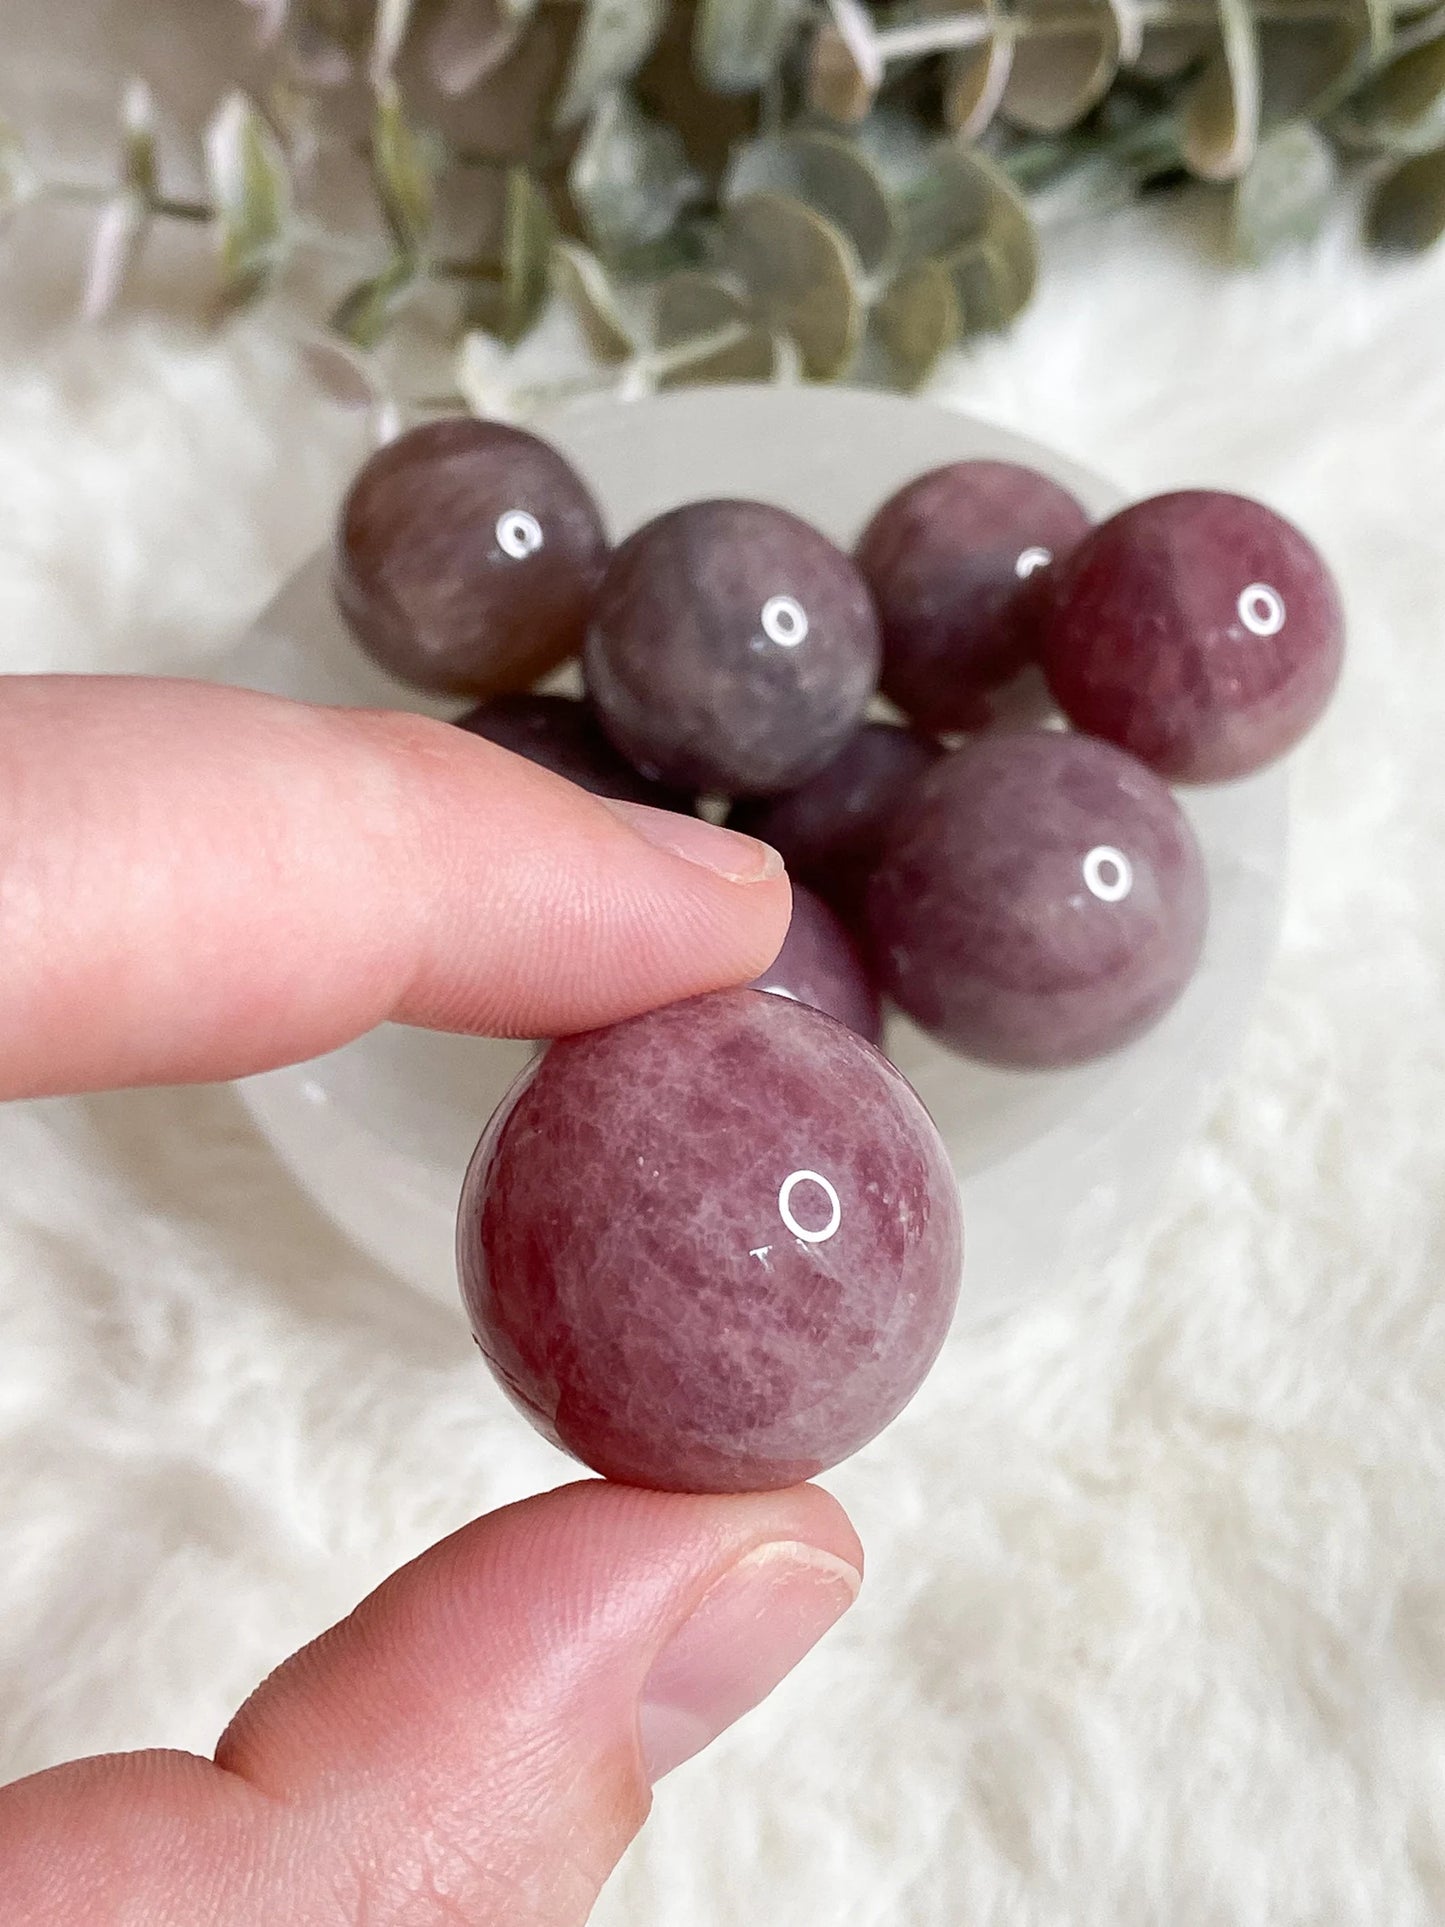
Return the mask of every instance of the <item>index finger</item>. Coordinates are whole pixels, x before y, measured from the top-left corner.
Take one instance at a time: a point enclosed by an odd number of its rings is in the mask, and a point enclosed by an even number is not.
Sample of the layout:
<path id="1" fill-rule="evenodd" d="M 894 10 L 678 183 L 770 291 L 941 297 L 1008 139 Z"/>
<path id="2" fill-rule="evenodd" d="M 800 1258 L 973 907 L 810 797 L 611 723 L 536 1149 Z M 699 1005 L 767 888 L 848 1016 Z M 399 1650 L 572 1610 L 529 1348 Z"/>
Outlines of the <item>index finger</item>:
<path id="1" fill-rule="evenodd" d="M 413 715 L 315 708 L 215 685 L 123 678 L 18 677 L 0 682 L 0 1097 L 234 1077 L 324 1052 L 386 1019 L 482 1034 L 547 1037 L 601 1024 L 677 998 L 751 978 L 775 956 L 789 919 L 789 892 L 778 857 L 764 845 L 691 817 L 602 801 L 469 733 Z"/>

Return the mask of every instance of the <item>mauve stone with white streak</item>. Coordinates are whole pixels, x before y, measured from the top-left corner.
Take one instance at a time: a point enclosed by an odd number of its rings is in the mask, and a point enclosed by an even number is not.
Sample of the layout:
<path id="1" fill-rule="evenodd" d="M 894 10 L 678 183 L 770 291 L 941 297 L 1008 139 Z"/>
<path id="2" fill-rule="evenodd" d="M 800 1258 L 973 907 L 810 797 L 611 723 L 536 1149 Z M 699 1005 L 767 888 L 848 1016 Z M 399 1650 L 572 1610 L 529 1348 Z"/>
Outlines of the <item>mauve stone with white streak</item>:
<path id="1" fill-rule="evenodd" d="M 1058 1068 L 1104 1054 L 1140 1036 L 1175 1002 L 1195 969 L 1206 932 L 1208 889 L 1205 865 L 1192 829 L 1166 785 L 1141 763 L 1104 742 L 1049 729 L 977 738 L 923 775 L 872 879 L 868 904 L 874 963 L 886 992 L 925 1030 L 964 1055 L 1012 1068 Z"/>
<path id="2" fill-rule="evenodd" d="M 458 1261 L 463 1296 L 479 1345 L 505 1388 L 544 1434 L 605 1476 L 658 1489 L 726 1492 L 781 1488 L 817 1474 L 863 1446 L 906 1404 L 939 1352 L 958 1296 L 962 1251 L 961 1212 L 954 1178 L 937 1130 L 910 1086 L 882 1055 L 841 1024 L 791 1000 L 744 989 L 713 993 L 552 1045 L 493 1118 L 466 1178 L 459 1212 Z"/>

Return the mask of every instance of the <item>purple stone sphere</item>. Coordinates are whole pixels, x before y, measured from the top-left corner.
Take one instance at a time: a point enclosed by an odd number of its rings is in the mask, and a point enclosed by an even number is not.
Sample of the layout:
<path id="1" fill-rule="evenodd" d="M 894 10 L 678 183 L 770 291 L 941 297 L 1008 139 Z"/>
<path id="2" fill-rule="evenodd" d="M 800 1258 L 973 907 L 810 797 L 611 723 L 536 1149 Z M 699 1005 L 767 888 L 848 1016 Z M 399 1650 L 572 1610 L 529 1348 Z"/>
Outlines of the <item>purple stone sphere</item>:
<path id="1" fill-rule="evenodd" d="M 836 754 L 858 724 L 876 686 L 880 656 L 876 620 L 865 584 L 851 560 L 813 527 L 781 509 L 747 501 L 706 501 L 685 505 L 646 524 L 618 547 L 604 577 L 586 644 L 587 685 L 605 729 L 628 760 L 647 776 L 685 790 L 769 795 L 797 785 Z"/>
<path id="2" fill-rule="evenodd" d="M 867 882 L 894 817 L 914 780 L 944 753 L 942 746 L 917 732 L 884 722 L 869 722 L 859 728 L 836 757 L 799 788 L 777 798 L 746 799 L 732 806 L 727 825 L 762 839 L 781 853 L 791 874 L 824 899 L 851 925 L 859 923 Z"/>
<path id="3" fill-rule="evenodd" d="M 425 689 L 483 696 L 525 688 L 579 649 L 610 546 L 599 512 L 584 483 L 556 450 L 523 430 L 465 417 L 424 422 L 374 453 L 359 472 L 343 505 L 336 534 L 333 577 L 338 605 L 361 646 L 396 677 Z"/>
<path id="4" fill-rule="evenodd" d="M 1191 783 L 1227 780 L 1258 770 L 1293 746 L 1324 711 L 1338 678 L 1343 654 L 1343 613 L 1333 578 L 1315 548 L 1291 523 L 1256 502 L 1232 494 L 1195 490 L 1162 495 L 1128 507 L 1092 532 L 1055 574 L 1044 640 L 1044 665 L 1057 702 L 1077 728 L 1120 745 L 1166 777 Z"/>
<path id="5" fill-rule="evenodd" d="M 921 476 L 896 493 L 877 511 L 857 545 L 856 558 L 876 601 L 883 643 L 882 691 L 924 730 L 950 732 L 982 727 L 993 715 L 989 694 L 1012 680 L 1036 657 L 1047 581 L 1051 568 L 1074 548 L 1091 524 L 1086 510 L 1056 482 L 1029 468 L 1001 461 L 979 460 L 952 463 Z"/>
<path id="6" fill-rule="evenodd" d="M 877 1046 L 882 1042 L 881 1001 L 858 946 L 841 921 L 825 903 L 803 886 L 793 883 L 791 922 L 782 947 L 770 968 L 753 981 L 753 988 L 788 997 L 832 1016 Z"/>
<path id="7" fill-rule="evenodd" d="M 745 989 L 713 993 L 552 1045 L 516 1086 L 484 1134 L 462 1190 L 457 1242 L 461 1290 L 477 1341 L 503 1386 L 542 1433 L 606 1477 L 657 1489 L 732 1492 L 780 1488 L 811 1477 L 861 1448 L 906 1405 L 939 1352 L 957 1300 L 963 1250 L 958 1192 L 941 1139 L 914 1091 L 886 1059 L 842 1024 L 790 1000 Z"/>
<path id="8" fill-rule="evenodd" d="M 1166 785 L 1135 759 L 1095 739 L 1048 730 L 979 738 L 956 751 L 922 778 L 873 878 L 868 901 L 874 960 L 885 989 L 922 1028 L 962 1054 L 1009 1068 L 1058 1068 L 1106 1054 L 1140 1036 L 1176 1001 L 1196 967 L 1206 930 L 1208 888 L 1204 862 L 1191 828 Z"/>
<path id="9" fill-rule="evenodd" d="M 600 797 L 692 812 L 693 800 L 646 780 L 621 757 L 601 729 L 588 704 L 574 698 L 551 693 L 520 693 L 491 698 L 457 719 L 458 726 L 532 762 Z"/>

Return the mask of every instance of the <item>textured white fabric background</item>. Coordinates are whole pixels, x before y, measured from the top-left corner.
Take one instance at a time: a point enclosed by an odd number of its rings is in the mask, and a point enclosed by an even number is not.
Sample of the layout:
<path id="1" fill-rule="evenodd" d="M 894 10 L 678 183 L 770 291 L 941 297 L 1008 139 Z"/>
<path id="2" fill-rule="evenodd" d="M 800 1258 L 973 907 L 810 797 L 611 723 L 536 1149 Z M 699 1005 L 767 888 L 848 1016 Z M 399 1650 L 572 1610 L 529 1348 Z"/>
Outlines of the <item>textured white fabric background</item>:
<path id="1" fill-rule="evenodd" d="M 998 1330 L 955 1344 L 916 1405 L 884 1440 L 828 1482 L 851 1507 L 872 1563 L 856 1612 L 765 1710 L 662 1788 L 653 1821 L 599 1910 L 606 1927 L 731 1927 L 742 1920 L 830 1927 L 1409 1927 L 1445 1918 L 1445 911 L 1440 645 L 1445 505 L 1445 254 L 1402 268 L 1364 264 L 1345 232 L 1260 274 L 1232 274 L 1174 217 L 1130 215 L 1055 239 L 1042 298 L 1013 336 L 956 363 L 946 397 L 1053 442 L 1140 492 L 1195 481 L 1254 491 L 1304 522 L 1336 561 L 1351 607 L 1353 650 L 1342 701 L 1297 765 L 1295 853 L 1285 945 L 1257 1022 L 1212 1124 L 1186 1154 L 1149 1238 Z M 424 1544 L 479 1510 L 555 1481 L 566 1469 L 492 1395 L 451 1317 L 370 1268 L 294 1189 L 224 1090 L 11 1108 L 0 1115 L 0 1778 L 82 1751 L 154 1742 L 205 1748 L 254 1679 Z M 39 270 L 0 280 L 0 668 L 131 669 L 211 658 L 322 532 L 359 446 L 356 426 L 308 393 L 270 339 L 130 321 L 95 334 L 56 329 Z M 55 9 L 0 0 L 11 93 L 54 88 Z M 139 11 L 97 7 L 85 30 L 124 38 Z M 55 98 L 79 116 L 97 90 L 71 82 Z"/>

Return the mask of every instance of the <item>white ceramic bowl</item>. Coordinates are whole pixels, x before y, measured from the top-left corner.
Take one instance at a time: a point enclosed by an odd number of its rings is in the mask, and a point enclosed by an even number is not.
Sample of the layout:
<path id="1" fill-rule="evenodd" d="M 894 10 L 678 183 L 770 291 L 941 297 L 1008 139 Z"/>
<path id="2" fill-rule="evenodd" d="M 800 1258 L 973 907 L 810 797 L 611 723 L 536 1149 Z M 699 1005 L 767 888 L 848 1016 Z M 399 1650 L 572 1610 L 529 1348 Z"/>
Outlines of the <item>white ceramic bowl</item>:
<path id="1" fill-rule="evenodd" d="M 1181 793 L 1207 857 L 1213 902 L 1203 965 L 1183 998 L 1151 1035 L 1113 1057 L 1062 1073 L 1005 1073 L 954 1058 L 895 1016 L 886 1046 L 926 1101 L 946 1139 L 963 1192 L 968 1248 L 962 1315 L 990 1315 L 1045 1286 L 1065 1268 L 1099 1263 L 1146 1206 L 1233 1054 L 1272 953 L 1281 895 L 1286 831 L 1286 780 L 1277 770 L 1239 784 Z M 683 500 L 732 495 L 759 498 L 797 511 L 849 546 L 872 510 L 901 483 L 944 461 L 981 455 L 1022 461 L 1054 475 L 1099 514 L 1118 504 L 1118 493 L 1098 478 L 1014 435 L 912 400 L 859 391 L 732 387 L 573 407 L 543 429 L 595 490 L 616 538 Z M 490 1113 L 533 1048 L 525 1044 L 449 1037 L 388 1026 L 322 1059 L 248 1080 L 239 1086 L 257 1121 L 300 1182 L 357 1242 L 420 1291 L 454 1298 L 452 1243 L 456 1198 L 468 1157 Z M 458 712 L 393 682 L 355 648 L 333 607 L 324 555 L 296 575 L 218 673 L 222 679 L 307 700 Z"/>

